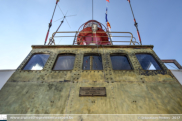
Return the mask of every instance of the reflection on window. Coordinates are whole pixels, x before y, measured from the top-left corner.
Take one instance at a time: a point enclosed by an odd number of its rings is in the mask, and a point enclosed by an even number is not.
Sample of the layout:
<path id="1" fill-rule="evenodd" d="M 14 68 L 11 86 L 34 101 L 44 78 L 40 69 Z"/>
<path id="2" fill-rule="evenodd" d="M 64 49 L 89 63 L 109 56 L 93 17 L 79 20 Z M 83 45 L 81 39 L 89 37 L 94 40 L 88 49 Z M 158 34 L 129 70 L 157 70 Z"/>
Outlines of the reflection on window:
<path id="1" fill-rule="evenodd" d="M 141 65 L 144 70 L 161 70 L 161 68 L 157 62 L 156 61 L 151 54 L 136 54 L 136 56 Z"/>
<path id="2" fill-rule="evenodd" d="M 42 70 L 49 57 L 49 54 L 34 54 L 23 69 L 24 70 Z"/>
<path id="3" fill-rule="evenodd" d="M 84 56 L 83 63 L 83 70 L 103 70 L 102 62 L 102 58 L 101 55 L 97 54 L 88 54 Z"/>
<path id="4" fill-rule="evenodd" d="M 53 69 L 54 70 L 72 70 L 74 66 L 75 56 L 74 54 L 66 54 L 64 55 L 58 55 L 58 57 Z"/>
<path id="5" fill-rule="evenodd" d="M 113 54 L 112 56 L 111 54 L 111 58 L 112 66 L 113 70 L 131 70 L 132 69 L 127 57 L 128 56 L 117 54 Z"/>

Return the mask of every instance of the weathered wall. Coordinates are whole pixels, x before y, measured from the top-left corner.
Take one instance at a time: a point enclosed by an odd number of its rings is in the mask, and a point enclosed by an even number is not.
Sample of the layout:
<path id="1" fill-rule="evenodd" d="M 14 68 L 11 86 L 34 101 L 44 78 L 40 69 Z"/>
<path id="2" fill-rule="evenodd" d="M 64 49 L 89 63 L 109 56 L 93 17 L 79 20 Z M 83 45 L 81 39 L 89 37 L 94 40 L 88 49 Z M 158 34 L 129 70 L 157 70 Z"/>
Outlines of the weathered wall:
<path id="1" fill-rule="evenodd" d="M 142 46 L 139 48 L 129 48 L 125 47 L 121 48 L 116 47 L 93 47 L 95 46 L 87 47 L 80 47 L 78 48 L 74 46 L 66 47 L 51 47 L 44 48 L 34 48 L 17 70 L 7 82 L 0 92 L 0 113 L 13 114 L 22 114 L 26 113 L 31 114 L 48 114 L 46 113 L 55 114 L 159 114 L 157 113 L 166 114 L 177 114 L 182 113 L 182 86 L 177 81 L 169 70 L 165 66 L 154 52 L 151 47 Z M 41 71 L 25 71 L 21 70 L 33 53 L 50 53 L 50 56 L 43 70 Z M 59 53 L 75 53 L 76 55 L 74 69 L 70 71 L 51 71 L 57 56 Z M 134 54 L 136 53 L 151 53 L 161 65 L 163 69 L 162 71 L 147 71 L 143 70 Z M 103 67 L 104 69 L 99 71 L 93 70 L 82 70 L 83 57 L 84 53 L 99 53 L 102 55 Z M 126 53 L 128 56 L 134 70 L 126 70 L 116 71 L 112 70 L 110 55 L 112 53 Z M 107 97 L 79 97 L 79 87 L 106 87 Z"/>

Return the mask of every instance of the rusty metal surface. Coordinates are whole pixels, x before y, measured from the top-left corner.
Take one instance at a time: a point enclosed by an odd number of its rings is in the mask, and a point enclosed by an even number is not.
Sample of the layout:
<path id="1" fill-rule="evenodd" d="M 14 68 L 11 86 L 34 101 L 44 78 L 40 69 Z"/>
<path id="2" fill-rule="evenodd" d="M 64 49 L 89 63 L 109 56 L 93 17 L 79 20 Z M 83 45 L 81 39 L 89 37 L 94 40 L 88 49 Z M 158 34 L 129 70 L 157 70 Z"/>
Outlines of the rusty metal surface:
<path id="1" fill-rule="evenodd" d="M 80 96 L 106 96 L 106 88 L 104 87 L 80 87 L 79 97 Z"/>
<path id="2" fill-rule="evenodd" d="M 33 46 L 33 49 L 17 69 L 0 91 L 0 113 L 3 114 L 182 114 L 182 87 L 156 54 L 152 49 L 154 46 L 105 46 L 101 47 L 89 46 Z M 42 71 L 26 71 L 22 69 L 34 53 L 48 53 L 50 56 Z M 71 53 L 75 54 L 75 61 L 73 70 L 65 71 L 53 71 L 52 69 L 58 55 L 65 53 Z M 135 55 L 137 53 L 148 53 L 152 54 L 161 66 L 163 70 L 157 71 L 147 71 L 143 70 Z M 103 70 L 82 70 L 83 56 L 87 53 L 98 53 L 102 56 Z M 127 55 L 129 60 L 131 63 L 133 70 L 113 70 L 110 55 L 114 53 L 123 53 Z M 105 87 L 107 92 L 107 97 L 79 97 L 80 87 Z"/>

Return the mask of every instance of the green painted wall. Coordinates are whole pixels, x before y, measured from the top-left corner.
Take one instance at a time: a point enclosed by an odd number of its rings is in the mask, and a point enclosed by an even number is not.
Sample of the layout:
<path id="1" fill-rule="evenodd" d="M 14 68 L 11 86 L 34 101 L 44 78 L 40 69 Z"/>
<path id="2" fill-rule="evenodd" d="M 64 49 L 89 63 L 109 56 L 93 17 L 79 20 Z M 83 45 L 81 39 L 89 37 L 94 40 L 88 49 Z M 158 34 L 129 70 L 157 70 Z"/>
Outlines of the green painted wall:
<path id="1" fill-rule="evenodd" d="M 4 86 L 0 92 L 0 113 L 9 114 L 182 114 L 182 87 L 172 74 L 160 60 L 153 50 L 151 46 L 142 46 L 138 47 L 134 46 L 106 46 L 102 47 L 90 46 L 33 46 L 32 50 L 19 67 Z M 74 69 L 70 71 L 51 71 L 57 56 L 59 53 L 75 53 L 76 55 Z M 50 56 L 43 70 L 39 71 L 24 71 L 22 69 L 33 53 L 49 53 Z M 153 55 L 162 67 L 164 71 L 147 71 L 143 70 L 134 54 L 136 53 L 149 53 Z M 99 53 L 102 55 L 103 67 L 104 69 L 99 71 L 95 70 L 82 70 L 82 65 L 84 53 Z M 126 53 L 132 65 L 133 70 L 126 70 L 116 71 L 112 70 L 110 55 L 113 53 Z M 79 87 L 106 87 L 107 97 L 79 97 Z M 64 80 L 69 80 L 69 82 L 65 82 Z"/>

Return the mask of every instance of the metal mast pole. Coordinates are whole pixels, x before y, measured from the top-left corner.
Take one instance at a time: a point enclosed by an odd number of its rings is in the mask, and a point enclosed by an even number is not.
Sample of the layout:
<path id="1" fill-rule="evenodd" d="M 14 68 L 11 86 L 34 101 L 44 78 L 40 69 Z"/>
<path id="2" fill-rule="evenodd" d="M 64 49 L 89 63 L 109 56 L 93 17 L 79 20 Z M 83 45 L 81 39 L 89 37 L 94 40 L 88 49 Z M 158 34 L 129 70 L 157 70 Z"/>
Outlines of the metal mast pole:
<path id="1" fill-rule="evenodd" d="M 52 20 L 57 6 L 57 4 L 59 1 L 60 0 L 56 0 L 56 4 L 54 9 L 52 17 L 50 21 L 48 30 L 46 36 L 44 46 L 46 44 L 49 33 L 50 29 L 52 25 Z"/>
<path id="2" fill-rule="evenodd" d="M 92 1 L 92 21 L 93 19 L 93 0 Z"/>
<path id="3" fill-rule="evenodd" d="M 92 1 L 92 21 L 93 19 L 93 0 Z M 92 33 L 92 43 L 93 41 L 93 31 Z M 93 25 L 93 20 L 92 22 L 92 27 Z"/>
<path id="4" fill-rule="evenodd" d="M 64 17 L 56 31 L 54 35 L 53 36 L 53 37 L 49 43 L 47 44 L 49 45 L 53 44 L 50 42 L 54 42 L 55 45 L 54 38 L 55 34 L 56 34 L 64 21 L 65 15 Z"/>
<path id="5" fill-rule="evenodd" d="M 136 28 L 139 40 L 141 45 L 142 45 L 140 34 L 138 28 L 138 23 L 137 23 L 135 18 L 134 15 L 130 1 L 131 0 L 126 0 L 129 2 L 132 13 L 134 21 L 134 25 Z"/>

